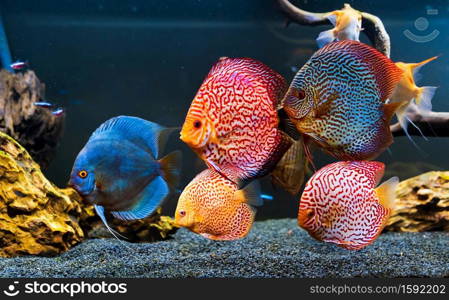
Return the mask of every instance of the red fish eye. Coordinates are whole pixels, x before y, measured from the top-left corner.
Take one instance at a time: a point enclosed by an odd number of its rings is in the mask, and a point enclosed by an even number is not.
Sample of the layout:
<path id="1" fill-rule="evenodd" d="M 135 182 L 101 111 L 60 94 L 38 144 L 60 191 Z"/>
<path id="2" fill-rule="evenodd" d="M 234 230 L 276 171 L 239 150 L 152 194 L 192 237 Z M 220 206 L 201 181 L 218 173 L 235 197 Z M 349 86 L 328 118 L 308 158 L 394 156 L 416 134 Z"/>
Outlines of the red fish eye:
<path id="1" fill-rule="evenodd" d="M 307 217 L 309 218 L 312 218 L 313 217 L 315 213 L 313 209 L 311 211 L 310 209 L 307 213 Z"/>
<path id="2" fill-rule="evenodd" d="M 79 172 L 78 171 L 78 175 L 80 178 L 84 178 L 83 179 L 87 177 L 88 173 L 87 171 L 83 170 Z"/>
<path id="3" fill-rule="evenodd" d="M 180 216 L 182 216 L 182 217 L 186 215 L 186 212 L 183 210 L 179 212 Z"/>
<path id="4" fill-rule="evenodd" d="M 200 120 L 196 120 L 195 122 L 194 120 L 193 126 L 198 129 L 201 128 L 202 124 Z"/>

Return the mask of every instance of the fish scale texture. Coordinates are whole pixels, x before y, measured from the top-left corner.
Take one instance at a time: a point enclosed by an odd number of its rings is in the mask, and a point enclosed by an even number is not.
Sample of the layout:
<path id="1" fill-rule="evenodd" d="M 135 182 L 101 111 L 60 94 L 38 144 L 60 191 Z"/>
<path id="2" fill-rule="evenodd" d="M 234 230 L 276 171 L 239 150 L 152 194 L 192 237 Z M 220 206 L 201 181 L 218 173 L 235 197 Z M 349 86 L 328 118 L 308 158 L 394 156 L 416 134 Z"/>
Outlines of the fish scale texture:
<path id="1" fill-rule="evenodd" d="M 184 229 L 180 229 L 171 240 L 153 243 L 127 244 L 132 250 L 125 247 L 118 241 L 113 239 L 105 239 L 89 240 L 56 258 L 23 257 L 11 259 L 0 259 L 0 276 L 5 277 L 389 277 L 449 277 L 449 253 L 447 249 L 449 234 L 441 232 L 413 233 L 384 233 L 371 245 L 361 251 L 351 251 L 314 240 L 303 230 L 297 227 L 295 218 L 260 222 L 256 222 L 247 238 L 233 242 L 219 242 L 207 240 Z"/>

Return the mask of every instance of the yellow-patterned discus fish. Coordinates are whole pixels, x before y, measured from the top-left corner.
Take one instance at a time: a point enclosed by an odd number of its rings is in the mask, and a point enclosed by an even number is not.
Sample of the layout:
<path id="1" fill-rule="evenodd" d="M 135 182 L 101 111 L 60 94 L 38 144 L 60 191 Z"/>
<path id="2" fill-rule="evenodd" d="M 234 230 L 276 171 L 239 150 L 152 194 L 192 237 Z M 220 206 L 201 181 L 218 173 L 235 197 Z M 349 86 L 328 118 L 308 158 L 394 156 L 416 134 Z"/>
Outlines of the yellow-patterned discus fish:
<path id="1" fill-rule="evenodd" d="M 186 227 L 188 229 L 209 239 L 218 240 L 233 240 L 245 237 L 251 229 L 256 212 L 256 207 L 262 205 L 263 202 L 262 197 L 269 198 L 269 196 L 262 196 L 260 192 L 257 181 L 253 181 L 243 189 L 238 189 L 237 185 L 212 169 L 206 169 L 198 175 L 189 183 L 180 196 L 175 214 L 175 221 L 178 226 Z"/>

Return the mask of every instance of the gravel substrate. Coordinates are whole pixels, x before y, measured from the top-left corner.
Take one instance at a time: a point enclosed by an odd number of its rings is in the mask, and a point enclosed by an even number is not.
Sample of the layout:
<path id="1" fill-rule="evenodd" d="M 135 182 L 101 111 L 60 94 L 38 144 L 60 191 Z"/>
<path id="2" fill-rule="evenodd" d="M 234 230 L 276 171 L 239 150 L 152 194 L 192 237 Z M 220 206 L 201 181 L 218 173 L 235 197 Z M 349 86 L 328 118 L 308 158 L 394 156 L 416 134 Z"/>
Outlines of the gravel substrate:
<path id="1" fill-rule="evenodd" d="M 449 277 L 449 233 L 436 232 L 430 233 L 387 233 L 380 236 L 375 243 L 360 251 L 350 251 L 316 241 L 296 225 L 296 219 L 283 219 L 256 222 L 250 234 L 245 239 L 231 242 L 216 242 L 207 240 L 184 229 L 179 230 L 173 239 L 164 242 L 136 244 L 122 243 L 114 239 L 91 239 L 56 258 L 30 257 L 22 257 L 10 259 L 0 259 L 0 277 Z"/>

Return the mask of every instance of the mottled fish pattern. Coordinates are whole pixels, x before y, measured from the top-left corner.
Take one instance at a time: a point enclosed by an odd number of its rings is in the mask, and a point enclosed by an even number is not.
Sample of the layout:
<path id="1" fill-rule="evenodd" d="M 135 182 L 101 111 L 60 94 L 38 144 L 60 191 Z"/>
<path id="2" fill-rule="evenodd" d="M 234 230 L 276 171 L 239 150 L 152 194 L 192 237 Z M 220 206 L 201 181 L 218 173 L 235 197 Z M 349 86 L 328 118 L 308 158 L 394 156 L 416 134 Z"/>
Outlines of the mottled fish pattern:
<path id="1" fill-rule="evenodd" d="M 314 54 L 311 58 L 297 73 L 284 99 L 283 107 L 300 132 L 310 138 L 330 154 L 341 160 L 361 160 L 374 158 L 392 143 L 392 136 L 388 125 L 392 116 L 401 103 L 384 104 L 400 79 L 402 72 L 392 61 L 376 50 L 364 44 L 354 41 L 341 41 L 328 44 Z"/>
<path id="2" fill-rule="evenodd" d="M 197 93 L 191 105 L 181 132 L 181 139 L 189 145 L 208 165 L 218 171 L 225 168 L 231 167 L 239 171 L 239 177 L 243 179 L 251 179 L 266 175 L 276 164 L 291 144 L 290 139 L 286 138 L 278 128 L 277 106 L 286 89 L 285 81 L 282 76 L 260 62 L 249 58 L 221 58 L 212 68 Z"/>
<path id="3" fill-rule="evenodd" d="M 377 188 L 375 188 L 382 177 L 384 172 L 384 163 L 369 161 L 344 161 L 328 165 L 316 172 L 307 183 L 301 197 L 298 218 L 298 224 L 309 232 L 311 236 L 319 240 L 336 244 L 341 247 L 353 250 L 361 249 L 373 242 L 382 230 L 392 210 L 394 201 L 394 192 L 398 182 L 398 178 L 394 177 L 387 181 Z"/>
<path id="4" fill-rule="evenodd" d="M 245 237 L 248 233 L 253 223 L 256 211 L 254 207 L 262 204 L 262 199 L 257 186 L 257 181 L 254 181 L 243 189 L 238 189 L 238 186 L 212 169 L 206 169 L 198 175 L 189 183 L 180 196 L 175 214 L 175 221 L 178 226 L 185 227 L 209 239 L 218 240 L 233 240 Z"/>

